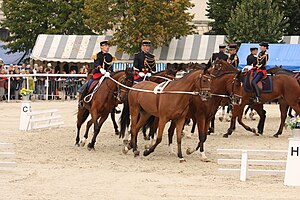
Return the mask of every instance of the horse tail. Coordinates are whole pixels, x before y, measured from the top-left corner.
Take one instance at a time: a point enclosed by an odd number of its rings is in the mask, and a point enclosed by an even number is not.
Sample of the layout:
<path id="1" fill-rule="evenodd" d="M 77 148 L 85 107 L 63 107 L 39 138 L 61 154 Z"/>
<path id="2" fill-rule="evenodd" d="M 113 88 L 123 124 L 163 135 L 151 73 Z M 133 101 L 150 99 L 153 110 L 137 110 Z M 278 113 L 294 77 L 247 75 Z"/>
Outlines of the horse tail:
<path id="1" fill-rule="evenodd" d="M 151 128 L 153 125 L 155 120 L 155 116 L 151 116 L 146 122 L 146 124 L 144 126 L 145 129 Z"/>
<path id="2" fill-rule="evenodd" d="M 89 115 L 90 114 L 88 109 L 84 108 L 82 108 L 82 110 L 77 113 L 77 122 L 80 122 L 78 123 L 83 124 L 85 122 Z"/>
<path id="3" fill-rule="evenodd" d="M 120 119 L 120 126 L 121 128 L 119 136 L 120 138 L 124 138 L 126 129 L 128 127 L 130 123 L 130 113 L 128 99 L 123 103 L 123 108 Z"/>

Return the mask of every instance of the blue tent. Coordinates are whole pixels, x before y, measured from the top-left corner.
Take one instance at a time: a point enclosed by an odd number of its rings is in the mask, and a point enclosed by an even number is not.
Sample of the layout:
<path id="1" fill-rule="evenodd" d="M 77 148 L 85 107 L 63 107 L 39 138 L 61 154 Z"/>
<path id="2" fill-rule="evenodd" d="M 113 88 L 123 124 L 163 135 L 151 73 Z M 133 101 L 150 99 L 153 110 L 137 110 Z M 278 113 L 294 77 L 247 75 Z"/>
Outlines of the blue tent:
<path id="1" fill-rule="evenodd" d="M 283 68 L 290 70 L 296 71 L 300 71 L 300 44 L 269 44 L 269 48 L 268 50 L 269 56 L 269 60 L 267 64 L 267 68 L 274 67 L 275 65 L 280 66 L 281 64 Z M 243 68 L 246 64 L 246 59 L 247 57 L 250 53 L 250 47 L 254 46 L 259 48 L 259 44 L 247 43 L 242 43 L 237 53 L 240 59 L 239 68 Z"/>
<path id="2" fill-rule="evenodd" d="M 21 64 L 23 60 L 29 57 L 25 52 L 19 52 L 7 54 L 7 53 L 9 50 L 10 49 L 5 49 L 2 47 L 6 44 L 4 42 L 0 41 L 0 57 L 5 65 L 14 64 Z"/>

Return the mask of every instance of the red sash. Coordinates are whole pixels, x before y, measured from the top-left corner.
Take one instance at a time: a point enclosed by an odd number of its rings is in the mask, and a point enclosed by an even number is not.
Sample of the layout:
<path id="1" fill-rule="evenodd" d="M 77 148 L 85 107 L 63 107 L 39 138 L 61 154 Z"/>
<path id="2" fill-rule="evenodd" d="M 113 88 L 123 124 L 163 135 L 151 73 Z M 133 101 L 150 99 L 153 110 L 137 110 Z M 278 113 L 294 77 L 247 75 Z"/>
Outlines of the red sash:
<path id="1" fill-rule="evenodd" d="M 101 78 L 103 74 L 101 73 L 96 73 L 94 74 L 93 75 L 93 79 L 96 80 Z"/>

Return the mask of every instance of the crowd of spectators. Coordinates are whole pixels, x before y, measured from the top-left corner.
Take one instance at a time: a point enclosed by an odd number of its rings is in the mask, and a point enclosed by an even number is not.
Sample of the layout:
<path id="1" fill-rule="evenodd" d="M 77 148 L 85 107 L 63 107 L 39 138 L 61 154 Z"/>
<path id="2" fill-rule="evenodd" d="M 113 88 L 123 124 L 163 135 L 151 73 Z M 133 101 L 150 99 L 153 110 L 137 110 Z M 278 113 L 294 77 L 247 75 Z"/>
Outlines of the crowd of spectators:
<path id="1" fill-rule="evenodd" d="M 80 86 L 86 81 L 86 78 L 76 77 L 70 77 L 50 76 L 47 82 L 47 77 L 42 76 L 38 76 L 38 74 L 88 74 L 89 65 L 83 65 L 80 69 L 77 65 L 73 64 L 70 65 L 67 63 L 62 66 L 59 62 L 54 66 L 50 63 L 44 63 L 40 65 L 36 64 L 32 66 L 28 64 L 23 64 L 20 66 L 16 65 L 12 65 L 6 66 L 0 61 L 0 74 L 33 74 L 37 76 L 31 76 L 27 78 L 23 77 L 10 77 L 10 87 L 8 87 L 9 82 L 7 77 L 0 77 L 0 101 L 8 99 L 8 89 L 10 89 L 10 100 L 21 100 L 22 98 L 19 93 L 22 88 L 27 88 L 34 91 L 32 95 L 30 95 L 30 99 L 33 98 L 40 100 L 58 100 L 64 98 L 65 100 L 70 99 L 77 99 L 77 91 Z M 46 91 L 47 87 L 48 85 L 48 97 Z"/>

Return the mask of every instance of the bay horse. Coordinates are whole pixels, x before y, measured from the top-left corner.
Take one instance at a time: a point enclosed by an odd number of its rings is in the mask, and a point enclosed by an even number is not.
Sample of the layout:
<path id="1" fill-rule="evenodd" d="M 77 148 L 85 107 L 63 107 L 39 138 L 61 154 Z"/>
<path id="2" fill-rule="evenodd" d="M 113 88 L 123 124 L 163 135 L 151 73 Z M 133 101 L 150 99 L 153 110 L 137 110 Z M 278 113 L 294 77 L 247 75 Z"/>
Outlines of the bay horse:
<path id="1" fill-rule="evenodd" d="M 211 91 L 211 98 L 206 101 L 202 101 L 201 97 L 195 96 L 192 97 L 192 101 L 190 102 L 189 111 L 187 117 L 192 119 L 197 124 L 199 141 L 197 147 L 194 149 L 188 148 L 187 153 L 188 155 L 200 149 L 201 159 L 203 161 L 209 161 L 205 154 L 204 149 L 204 142 L 206 141 L 208 133 L 209 125 L 212 119 L 215 115 L 218 109 L 221 104 L 222 100 L 227 99 L 233 104 L 238 103 L 242 87 L 240 82 L 236 80 L 236 78 L 240 72 L 232 72 L 220 72 L 219 74 L 212 77 L 211 86 L 210 85 Z M 172 140 L 173 138 L 175 126 L 174 125 L 169 128 L 168 132 L 169 144 L 171 146 L 173 142 Z"/>
<path id="2" fill-rule="evenodd" d="M 295 110 L 298 115 L 300 114 L 300 104 L 299 100 L 300 94 L 300 88 L 297 80 L 292 77 L 285 75 L 279 75 L 277 76 L 272 76 L 273 88 L 272 93 L 261 93 L 262 103 L 260 104 L 253 104 L 251 100 L 253 93 L 248 93 L 242 90 L 242 100 L 240 105 L 235 105 L 233 108 L 230 127 L 227 131 L 228 132 L 222 136 L 226 138 L 233 133 L 232 132 L 235 128 L 236 117 L 238 117 L 239 124 L 243 126 L 247 130 L 256 133 L 256 130 L 249 127 L 242 122 L 242 118 L 243 112 L 245 105 L 252 105 L 257 112 L 261 118 L 258 125 L 258 132 L 262 134 L 264 125 L 265 117 L 265 112 L 263 109 L 263 103 L 271 101 L 278 98 L 282 98 L 287 104 Z M 228 63 L 224 61 L 217 61 L 214 66 L 214 70 L 217 71 L 221 70 L 222 68 L 226 70 L 237 70 L 232 66 Z M 241 82 L 243 77 L 239 75 L 238 78 Z"/>
<path id="3" fill-rule="evenodd" d="M 85 109 L 78 109 L 77 118 L 77 131 L 76 142 L 75 144 L 79 146 L 80 142 L 83 147 L 88 136 L 88 131 L 91 125 L 94 124 L 94 134 L 91 143 L 88 144 L 88 150 L 94 149 L 95 141 L 96 143 L 96 138 L 100 131 L 102 125 L 114 107 L 125 99 L 127 94 L 127 89 L 119 85 L 110 79 L 110 78 L 106 77 L 101 84 L 98 89 L 93 96 L 91 101 L 89 104 L 85 103 L 84 104 Z M 125 71 L 119 71 L 111 75 L 111 78 L 123 84 L 127 86 L 132 86 L 133 82 L 134 70 L 127 67 Z M 84 136 L 81 142 L 80 140 L 80 130 L 81 126 L 85 121 L 89 115 L 91 113 L 91 120 L 87 124 L 87 128 Z"/>
<path id="4" fill-rule="evenodd" d="M 156 141 L 154 145 L 144 151 L 143 155 L 146 156 L 153 152 L 162 139 L 163 131 L 166 123 L 171 120 L 176 120 L 176 127 L 178 150 L 178 156 L 180 161 L 184 161 L 181 149 L 181 133 L 191 99 L 191 94 L 195 94 L 198 95 L 210 91 L 210 76 L 206 75 L 206 70 L 197 70 L 199 71 L 191 72 L 181 79 L 172 81 L 166 86 L 163 93 L 159 94 L 155 94 L 152 92 L 148 92 L 134 91 L 137 90 L 146 90 L 153 91 L 158 84 L 150 81 L 143 81 L 133 86 L 134 90 L 130 90 L 128 94 L 128 104 L 123 106 L 127 107 L 127 110 L 124 107 L 121 119 L 121 124 L 127 124 L 131 115 L 131 140 L 129 144 L 125 146 L 123 152 L 127 153 L 129 149 L 133 149 L 134 156 L 138 156 L 139 152 L 137 149 L 137 136 L 140 129 L 152 115 L 159 118 L 158 127 L 158 133 Z M 121 126 L 120 136 L 123 137 L 126 130 Z M 186 91 L 184 92 L 177 92 L 179 87 L 181 91 Z"/>

